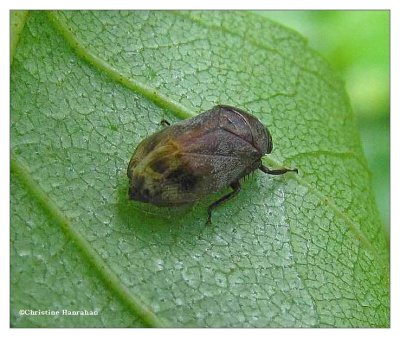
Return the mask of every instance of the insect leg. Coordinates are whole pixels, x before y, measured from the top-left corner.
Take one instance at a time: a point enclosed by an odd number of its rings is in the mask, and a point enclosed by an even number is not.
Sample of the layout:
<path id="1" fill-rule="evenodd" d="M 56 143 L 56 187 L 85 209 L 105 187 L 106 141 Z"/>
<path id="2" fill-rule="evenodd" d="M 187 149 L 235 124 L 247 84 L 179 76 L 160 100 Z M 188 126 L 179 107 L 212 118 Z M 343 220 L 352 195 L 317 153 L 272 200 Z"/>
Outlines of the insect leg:
<path id="1" fill-rule="evenodd" d="M 166 126 L 170 126 L 170 122 L 164 119 L 163 118 L 160 122 L 160 124 L 164 126 L 165 127 Z"/>
<path id="2" fill-rule="evenodd" d="M 261 164 L 259 168 L 262 171 L 267 174 L 274 175 L 281 175 L 286 173 L 287 172 L 294 172 L 298 173 L 298 169 L 297 168 L 293 169 L 286 168 L 276 169 L 270 169 L 262 164 Z"/>
<path id="3" fill-rule="evenodd" d="M 231 199 L 235 196 L 240 192 L 241 188 L 239 181 L 232 183 L 231 185 L 231 189 L 232 187 L 233 191 L 222 197 L 218 200 L 212 203 L 208 208 L 208 218 L 206 224 L 211 224 L 211 219 L 212 211 L 219 206 L 225 202 Z"/>

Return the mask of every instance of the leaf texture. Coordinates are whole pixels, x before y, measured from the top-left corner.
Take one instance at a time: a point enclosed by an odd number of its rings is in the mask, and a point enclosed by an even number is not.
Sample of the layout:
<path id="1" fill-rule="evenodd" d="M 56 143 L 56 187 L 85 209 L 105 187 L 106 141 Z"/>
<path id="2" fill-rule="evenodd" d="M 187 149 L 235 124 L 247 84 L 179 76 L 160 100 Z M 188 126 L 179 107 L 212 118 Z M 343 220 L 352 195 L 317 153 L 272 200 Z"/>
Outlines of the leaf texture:
<path id="1" fill-rule="evenodd" d="M 30 12 L 18 35 L 11 70 L 11 325 L 17 327 L 129 327 L 152 326 L 199 327 L 389 327 L 389 281 L 388 247 L 370 188 L 370 177 L 344 86 L 321 57 L 307 47 L 306 41 L 295 32 L 248 12 L 79 11 L 49 12 Z M 256 173 L 246 181 L 240 194 L 215 212 L 212 226 L 205 226 L 206 206 L 215 199 L 216 195 L 187 208 L 164 209 L 127 201 L 126 169 L 131 153 L 140 140 L 159 129 L 161 120 L 177 121 L 208 109 L 217 104 L 230 104 L 251 112 L 268 126 L 274 141 L 274 152 L 264 160 L 270 166 L 290 166 L 299 168 L 299 174 L 276 177 Z M 20 316 L 19 309 L 97 310 L 99 316 Z"/>

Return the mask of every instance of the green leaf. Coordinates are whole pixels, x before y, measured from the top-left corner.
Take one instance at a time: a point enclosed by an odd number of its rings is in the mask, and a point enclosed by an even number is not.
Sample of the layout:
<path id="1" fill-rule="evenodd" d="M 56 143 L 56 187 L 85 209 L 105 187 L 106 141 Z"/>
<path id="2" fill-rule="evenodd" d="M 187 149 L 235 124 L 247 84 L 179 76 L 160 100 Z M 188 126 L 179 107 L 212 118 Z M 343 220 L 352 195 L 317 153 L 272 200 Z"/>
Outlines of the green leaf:
<path id="1" fill-rule="evenodd" d="M 11 70 L 11 325 L 16 327 L 157 326 L 194 327 L 383 327 L 389 326 L 388 248 L 370 188 L 370 178 L 347 97 L 341 82 L 322 59 L 307 47 L 305 40 L 295 32 L 248 12 L 164 12 L 70 11 L 49 13 L 36 11 L 29 14 L 16 48 Z M 212 196 L 194 206 L 167 209 L 128 201 L 126 169 L 131 154 L 140 140 L 161 128 L 159 122 L 164 118 L 172 122 L 194 115 L 220 103 L 234 105 L 253 113 L 269 127 L 274 141 L 274 152 L 264 160 L 270 166 L 290 166 L 299 168 L 299 173 L 276 177 L 257 172 L 244 182 L 242 192 L 234 199 L 215 211 L 212 226 L 205 226 L 207 205 L 223 193 Z M 31 316 L 18 314 L 21 309 L 98 311 L 98 316 Z"/>

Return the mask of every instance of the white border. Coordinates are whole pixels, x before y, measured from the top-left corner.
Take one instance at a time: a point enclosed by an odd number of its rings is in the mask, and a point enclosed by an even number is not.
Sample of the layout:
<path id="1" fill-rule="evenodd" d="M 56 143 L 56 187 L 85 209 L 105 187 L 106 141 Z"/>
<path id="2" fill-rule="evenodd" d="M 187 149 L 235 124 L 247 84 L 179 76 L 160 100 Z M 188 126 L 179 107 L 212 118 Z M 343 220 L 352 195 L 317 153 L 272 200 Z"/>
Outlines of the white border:
<path id="1" fill-rule="evenodd" d="M 400 182 L 400 167 L 398 158 L 400 134 L 398 130 L 400 123 L 399 84 L 400 78 L 399 65 L 400 57 L 399 48 L 400 18 L 399 1 L 377 0 L 328 0 L 316 1 L 304 0 L 272 1 L 268 0 L 260 1 L 253 0 L 239 1 L 235 0 L 223 2 L 206 0 L 196 3 L 185 1 L 172 0 L 168 1 L 152 0 L 137 2 L 123 0 L 103 1 L 74 0 L 68 1 L 35 1 L 21 0 L 17 1 L 1 0 L 0 5 L 0 28 L 1 40 L 5 45 L 9 38 L 9 9 L 16 9 L 177 9 L 330 9 L 391 9 L 391 88 L 391 154 L 391 211 L 391 236 L 392 240 L 391 255 L 391 329 L 345 329 L 333 330 L 325 329 L 321 330 L 305 329 L 269 329 L 268 331 L 256 329 L 229 330 L 225 329 L 191 330 L 174 329 L 166 330 L 144 330 L 112 329 L 90 332 L 86 329 L 75 329 L 71 331 L 60 329 L 55 330 L 21 329 L 9 329 L 9 191 L 9 53 L 8 48 L 3 48 L 1 55 L 1 82 L 0 101 L 1 109 L 0 138 L 1 142 L 0 155 L 0 186 L 2 190 L 0 195 L 1 201 L 0 223 L 2 231 L 0 238 L 1 262 L 0 309 L 0 319 L 2 336 L 38 337 L 58 335 L 66 337 L 72 334 L 76 336 L 84 336 L 91 334 L 98 336 L 108 336 L 114 334 L 123 336 L 160 334 L 181 337 L 189 335 L 199 336 L 205 334 L 215 336 L 225 334 L 232 336 L 251 335 L 257 337 L 273 336 L 280 335 L 284 336 L 295 335 L 299 337 L 320 337 L 321 334 L 327 337 L 362 335 L 362 337 L 374 337 L 378 335 L 393 337 L 400 335 L 399 288 L 400 284 L 398 260 L 400 256 L 400 245 L 396 245 L 396 240 L 400 239 L 399 208 L 394 207 L 398 202 L 398 189 Z"/>

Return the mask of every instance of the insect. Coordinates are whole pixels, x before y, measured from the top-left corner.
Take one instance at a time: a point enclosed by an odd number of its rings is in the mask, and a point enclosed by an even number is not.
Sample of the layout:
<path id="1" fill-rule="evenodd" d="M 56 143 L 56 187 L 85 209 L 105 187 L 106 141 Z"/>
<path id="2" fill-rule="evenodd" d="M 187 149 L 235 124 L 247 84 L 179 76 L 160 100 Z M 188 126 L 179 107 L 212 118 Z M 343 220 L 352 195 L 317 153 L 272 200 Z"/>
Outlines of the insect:
<path id="1" fill-rule="evenodd" d="M 192 118 L 169 126 L 144 139 L 137 147 L 130 160 L 127 171 L 129 182 L 129 199 L 149 203 L 159 206 L 177 206 L 195 202 L 207 195 L 218 191 L 225 187 L 231 186 L 233 190 L 208 206 L 208 213 L 207 224 L 211 223 L 212 210 L 237 195 L 241 189 L 240 179 L 258 169 L 268 174 L 279 175 L 289 172 L 298 172 L 297 169 L 282 168 L 278 169 L 271 169 L 262 164 L 261 157 L 272 152 L 273 146 L 271 135 L 266 127 L 255 117 L 240 109 L 225 105 L 217 105 L 211 109 Z"/>

